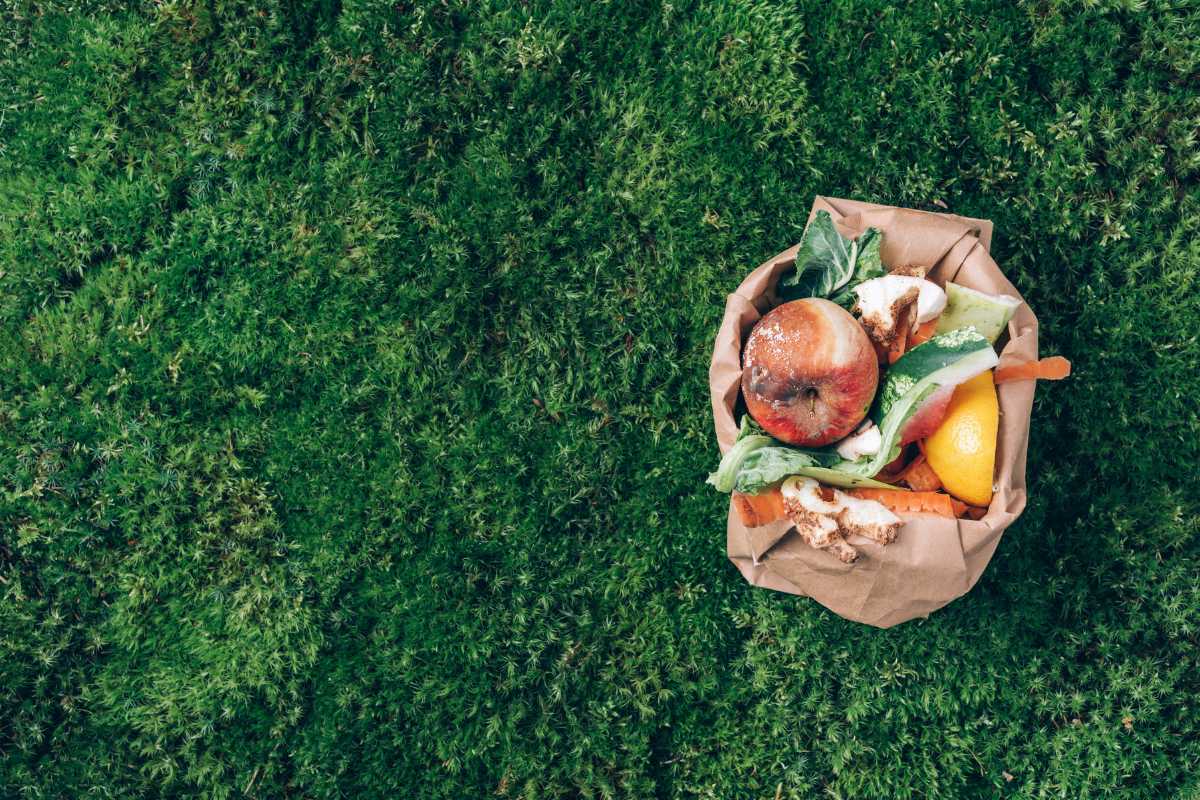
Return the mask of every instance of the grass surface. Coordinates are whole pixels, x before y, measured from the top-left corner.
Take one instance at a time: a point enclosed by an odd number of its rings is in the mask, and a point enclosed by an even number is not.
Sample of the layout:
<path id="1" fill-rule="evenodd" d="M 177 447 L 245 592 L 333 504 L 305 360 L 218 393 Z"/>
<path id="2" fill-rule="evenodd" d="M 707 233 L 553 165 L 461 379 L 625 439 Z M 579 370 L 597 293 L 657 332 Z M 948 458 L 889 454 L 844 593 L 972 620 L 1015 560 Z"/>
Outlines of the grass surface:
<path id="1" fill-rule="evenodd" d="M 189 797 L 670 798 L 1197 796 L 1200 791 L 1200 492 L 1200 373 L 1200 14 L 1163 2 L 764 3 L 324 2 L 306 4 L 168 0 L 138 7 L 4 1 L 0 20 L 0 796 L 19 798 Z M 724 557 L 724 498 L 702 484 L 716 460 L 705 372 L 724 297 L 750 268 L 797 240 L 814 193 L 954 211 L 996 221 L 995 257 L 1041 317 L 1043 351 L 1071 357 L 1076 375 L 1038 392 L 1030 453 L 1031 501 L 974 592 L 929 619 L 881 632 L 841 620 L 809 600 L 749 588 Z"/>

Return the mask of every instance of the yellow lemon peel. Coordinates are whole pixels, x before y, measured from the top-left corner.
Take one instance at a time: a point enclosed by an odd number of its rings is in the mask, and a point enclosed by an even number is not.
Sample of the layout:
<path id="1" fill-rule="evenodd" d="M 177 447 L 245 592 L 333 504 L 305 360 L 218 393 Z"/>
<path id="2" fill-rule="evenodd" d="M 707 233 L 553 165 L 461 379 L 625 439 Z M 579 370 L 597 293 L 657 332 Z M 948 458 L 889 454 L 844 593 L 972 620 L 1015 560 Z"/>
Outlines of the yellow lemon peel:
<path id="1" fill-rule="evenodd" d="M 992 498 L 999 413 L 998 401 L 991 371 L 986 371 L 956 388 L 941 425 L 925 442 L 926 459 L 949 493 L 972 505 L 987 506 Z"/>

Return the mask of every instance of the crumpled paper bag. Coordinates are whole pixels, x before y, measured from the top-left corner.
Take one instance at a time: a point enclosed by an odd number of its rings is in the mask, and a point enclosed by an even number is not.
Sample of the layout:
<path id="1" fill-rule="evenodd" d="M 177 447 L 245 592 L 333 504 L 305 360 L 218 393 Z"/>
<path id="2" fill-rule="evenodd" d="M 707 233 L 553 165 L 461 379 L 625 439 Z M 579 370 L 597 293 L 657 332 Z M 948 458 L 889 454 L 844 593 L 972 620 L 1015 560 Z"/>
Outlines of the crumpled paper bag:
<path id="1" fill-rule="evenodd" d="M 789 521 L 783 520 L 755 528 L 743 527 L 731 503 L 727 528 L 727 554 L 750 584 L 812 598 L 845 618 L 884 628 L 924 616 L 968 592 L 978 580 L 995 551 L 1003 531 L 1021 514 L 1026 502 L 1025 464 L 1035 380 L 998 385 L 1000 420 L 997 451 L 996 490 L 986 515 L 980 520 L 952 520 L 930 515 L 901 515 L 905 522 L 894 543 L 884 546 L 862 537 L 849 537 L 861 556 L 854 564 L 844 564 L 828 552 L 811 548 L 800 539 Z M 810 219 L 820 210 L 828 211 L 843 234 L 854 237 L 870 226 L 883 230 L 882 259 L 888 268 L 909 264 L 931 267 L 929 278 L 943 285 L 948 280 L 982 291 L 1021 297 L 990 256 L 991 221 L 817 196 L 810 212 Z M 741 348 L 756 321 L 778 302 L 773 292 L 778 276 L 792 265 L 798 244 L 774 257 L 750 273 L 728 300 L 715 343 L 710 370 L 710 387 L 716 434 L 722 454 L 733 445 L 744 408 L 740 402 Z M 1000 355 L 1003 363 L 1038 359 L 1038 322 L 1023 299 L 1008 328 L 1008 339 Z"/>

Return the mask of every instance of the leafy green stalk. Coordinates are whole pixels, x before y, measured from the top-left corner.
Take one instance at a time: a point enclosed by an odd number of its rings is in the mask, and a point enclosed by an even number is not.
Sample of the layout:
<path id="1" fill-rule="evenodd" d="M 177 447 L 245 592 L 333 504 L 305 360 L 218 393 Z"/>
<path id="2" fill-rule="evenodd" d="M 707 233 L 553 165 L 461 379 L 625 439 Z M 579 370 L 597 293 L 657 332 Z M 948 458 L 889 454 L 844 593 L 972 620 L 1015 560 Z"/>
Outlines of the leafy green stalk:
<path id="1" fill-rule="evenodd" d="M 709 476 L 707 482 L 723 492 L 735 491 L 747 494 L 755 494 L 793 475 L 811 475 L 836 486 L 864 485 L 865 477 L 848 473 L 830 474 L 831 470 L 842 460 L 832 448 L 808 449 L 785 445 L 764 433 L 748 414 L 743 416 L 738 438 L 734 446 L 723 458 L 717 470 Z"/>
<path id="2" fill-rule="evenodd" d="M 728 493 L 734 490 L 737 478 L 744 460 L 756 450 L 770 445 L 775 441 L 770 437 L 765 435 L 750 420 L 750 416 L 744 414 L 738 436 L 733 447 L 723 457 L 716 471 L 709 475 L 706 482 L 712 485 L 719 491 Z"/>
<path id="3" fill-rule="evenodd" d="M 736 477 L 735 486 L 736 491 L 747 494 L 756 494 L 771 485 L 814 465 L 814 460 L 809 454 L 783 446 L 770 446 L 756 449 L 743 462 Z"/>

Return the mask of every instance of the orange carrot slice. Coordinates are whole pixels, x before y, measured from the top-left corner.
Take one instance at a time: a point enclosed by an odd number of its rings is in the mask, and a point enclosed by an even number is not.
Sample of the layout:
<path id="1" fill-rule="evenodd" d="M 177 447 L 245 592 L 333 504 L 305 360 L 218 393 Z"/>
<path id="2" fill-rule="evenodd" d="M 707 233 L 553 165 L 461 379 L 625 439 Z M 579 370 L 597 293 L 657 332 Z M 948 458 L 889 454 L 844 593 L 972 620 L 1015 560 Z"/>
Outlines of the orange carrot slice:
<path id="1" fill-rule="evenodd" d="M 1002 365 L 995 370 L 994 379 L 996 384 L 1000 384 L 1013 381 L 1030 380 L 1060 380 L 1070 375 L 1071 371 L 1071 364 L 1067 359 L 1060 356 L 1051 356 L 1040 360 L 1011 365 Z"/>
<path id="2" fill-rule="evenodd" d="M 957 518 L 951 496 L 942 492 L 889 490 L 872 488 L 855 488 L 847 490 L 848 494 L 863 499 L 876 500 L 895 513 L 927 513 L 952 518 Z"/>
<path id="3" fill-rule="evenodd" d="M 932 468 L 927 462 L 924 455 L 920 455 L 912 462 L 899 478 L 915 491 L 935 491 L 942 488 L 942 482 Z"/>
<path id="4" fill-rule="evenodd" d="M 960 518 L 964 516 L 971 507 L 966 504 L 965 502 L 952 497 L 952 505 L 956 516 Z"/>
<path id="5" fill-rule="evenodd" d="M 744 494 L 736 492 L 732 493 L 733 502 L 742 524 L 748 527 L 758 527 L 782 518 L 785 514 L 782 495 L 778 487 L 758 494 Z"/>
<path id="6" fill-rule="evenodd" d="M 928 340 L 935 334 L 937 325 L 937 319 L 936 318 L 927 322 L 920 324 L 916 331 L 909 337 L 909 349 Z"/>
<path id="7" fill-rule="evenodd" d="M 960 517 L 964 517 L 973 520 L 981 520 L 987 513 L 989 508 L 978 506 L 970 506 L 963 503 L 964 509 L 960 514 Z M 955 500 L 956 504 L 963 502 Z"/>

